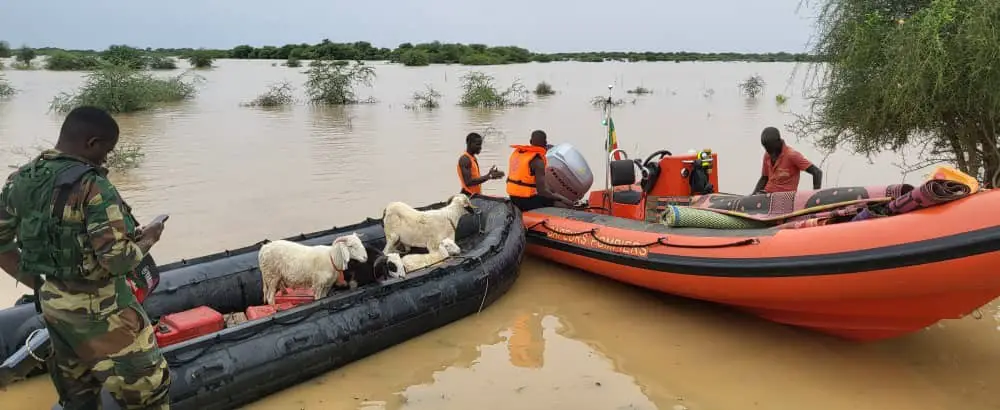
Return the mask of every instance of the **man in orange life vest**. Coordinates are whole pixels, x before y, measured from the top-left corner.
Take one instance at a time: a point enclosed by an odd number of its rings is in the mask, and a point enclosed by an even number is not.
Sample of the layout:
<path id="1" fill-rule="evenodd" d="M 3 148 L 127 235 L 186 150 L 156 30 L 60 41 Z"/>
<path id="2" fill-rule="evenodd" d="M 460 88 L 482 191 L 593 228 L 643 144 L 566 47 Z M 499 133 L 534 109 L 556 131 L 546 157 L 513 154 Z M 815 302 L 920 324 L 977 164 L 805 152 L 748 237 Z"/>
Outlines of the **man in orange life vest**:
<path id="1" fill-rule="evenodd" d="M 466 150 L 459 159 L 457 170 L 461 187 L 460 193 L 464 194 L 471 197 L 474 194 L 481 194 L 482 190 L 481 184 L 489 180 L 502 178 L 505 174 L 497 169 L 494 165 L 485 176 L 480 176 L 480 172 L 478 162 L 476 156 L 481 153 L 483 138 L 480 134 L 473 132 L 466 135 Z"/>
<path id="2" fill-rule="evenodd" d="M 506 191 L 514 205 L 524 212 L 534 209 L 555 206 L 572 208 L 577 206 L 572 201 L 561 195 L 550 190 L 546 184 L 545 175 L 547 144 L 547 134 L 541 130 L 536 130 L 531 133 L 530 145 L 511 145 L 514 150 L 510 156 Z"/>

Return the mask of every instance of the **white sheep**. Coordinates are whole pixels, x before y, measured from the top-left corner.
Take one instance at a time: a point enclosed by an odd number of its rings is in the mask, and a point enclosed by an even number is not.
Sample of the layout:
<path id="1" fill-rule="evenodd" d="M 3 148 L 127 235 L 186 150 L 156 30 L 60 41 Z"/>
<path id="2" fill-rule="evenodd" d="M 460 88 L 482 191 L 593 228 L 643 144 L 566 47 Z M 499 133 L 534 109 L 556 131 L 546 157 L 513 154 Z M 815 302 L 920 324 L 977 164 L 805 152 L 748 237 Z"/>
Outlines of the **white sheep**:
<path id="1" fill-rule="evenodd" d="M 412 247 L 425 247 L 429 252 L 440 247 L 444 239 L 448 238 L 454 242 L 457 224 L 462 216 L 475 210 L 469 198 L 463 194 L 458 194 L 451 197 L 447 206 L 439 209 L 419 211 L 402 202 L 392 202 L 387 205 L 383 214 L 383 224 L 386 242 L 383 254 L 387 255 L 396 252 L 399 246 L 405 253 Z"/>
<path id="2" fill-rule="evenodd" d="M 397 270 L 390 269 L 389 275 L 396 278 L 405 277 L 405 274 L 431 265 L 439 262 L 450 256 L 461 254 L 461 248 L 450 238 L 445 238 L 439 247 L 428 253 L 424 254 L 409 254 L 401 257 L 399 253 L 391 253 L 386 255 L 387 261 L 394 265 Z"/>
<path id="3" fill-rule="evenodd" d="M 335 283 L 345 281 L 344 273 L 351 258 L 363 263 L 367 261 L 367 255 L 362 241 L 356 233 L 336 238 L 330 246 L 324 245 L 309 246 L 286 240 L 277 240 L 263 245 L 257 255 L 262 278 L 264 301 L 273 306 L 276 292 L 283 287 L 291 287 L 308 286 L 314 291 L 314 301 L 324 297 Z"/>

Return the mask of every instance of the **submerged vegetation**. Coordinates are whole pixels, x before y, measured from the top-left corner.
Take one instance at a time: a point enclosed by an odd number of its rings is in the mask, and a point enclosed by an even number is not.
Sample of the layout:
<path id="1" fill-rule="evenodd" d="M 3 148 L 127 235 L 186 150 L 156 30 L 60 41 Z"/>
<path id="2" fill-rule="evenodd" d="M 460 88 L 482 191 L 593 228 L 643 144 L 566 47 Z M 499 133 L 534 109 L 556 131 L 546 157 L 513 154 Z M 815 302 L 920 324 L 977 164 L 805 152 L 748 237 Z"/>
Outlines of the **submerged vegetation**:
<path id="1" fill-rule="evenodd" d="M 54 98 L 49 108 L 57 112 L 65 113 L 78 106 L 87 105 L 97 106 L 113 113 L 133 112 L 148 109 L 160 103 L 180 101 L 193 97 L 196 93 L 195 82 L 201 78 L 196 78 L 192 81 L 186 81 L 183 74 L 165 79 L 156 77 L 149 73 L 120 66 L 104 66 L 87 74 L 85 83 L 74 93 L 62 93 Z"/>
<path id="2" fill-rule="evenodd" d="M 170 70 L 178 68 L 175 59 L 171 57 L 161 56 L 151 56 L 149 62 L 149 68 L 155 70 Z"/>
<path id="3" fill-rule="evenodd" d="M 613 99 L 608 96 L 602 96 L 598 95 L 593 97 L 590 102 L 592 106 L 600 108 L 604 108 L 609 106 L 614 107 L 622 105 L 627 102 L 623 99 Z M 636 101 L 634 98 L 631 103 L 635 105 Z"/>
<path id="4" fill-rule="evenodd" d="M 15 63 L 11 66 L 18 69 L 32 69 L 32 61 L 38 56 L 35 50 L 25 45 L 18 49 L 15 55 Z"/>
<path id="5" fill-rule="evenodd" d="M 637 86 L 636 88 L 625 91 L 629 94 L 642 95 L 651 94 L 652 92 L 653 91 L 642 86 Z"/>
<path id="6" fill-rule="evenodd" d="M 136 48 L 125 45 L 111 45 L 107 50 L 103 51 L 100 55 L 102 59 L 112 65 L 139 70 L 147 68 L 150 59 L 148 54 L 143 51 Z"/>
<path id="7" fill-rule="evenodd" d="M 511 85 L 502 91 L 495 86 L 493 77 L 479 71 L 473 71 L 461 76 L 461 87 L 463 91 L 459 104 L 465 107 L 490 108 L 497 108 L 526 105 L 530 102 L 528 89 L 518 80 L 514 80 Z"/>
<path id="8" fill-rule="evenodd" d="M 188 54 L 187 59 L 192 67 L 200 69 L 211 68 L 214 61 L 213 53 L 209 51 L 203 49 L 199 49 L 192 52 Z"/>
<path id="9" fill-rule="evenodd" d="M 753 75 L 738 84 L 738 86 L 742 94 L 751 99 L 755 99 L 763 93 L 766 84 L 760 75 Z"/>
<path id="10" fill-rule="evenodd" d="M 287 105 L 294 102 L 294 98 L 292 94 L 293 87 L 287 80 L 279 83 L 273 84 L 268 87 L 267 91 L 259 95 L 253 100 L 247 103 L 241 105 L 251 107 L 275 107 Z"/>
<path id="11" fill-rule="evenodd" d="M 9 82 L 4 75 L 0 72 L 0 99 L 10 97 L 16 94 L 16 90 L 11 86 Z"/>
<path id="12" fill-rule="evenodd" d="M 552 95 L 556 93 L 552 86 L 546 82 L 542 81 L 543 82 L 538 83 L 535 88 L 534 93 L 539 96 L 547 96 Z"/>
<path id="13" fill-rule="evenodd" d="M 97 68 L 104 62 L 95 56 L 75 54 L 63 51 L 59 51 L 51 54 L 46 58 L 44 67 L 48 70 L 58 71 L 79 70 L 89 70 Z"/>
<path id="14" fill-rule="evenodd" d="M 116 146 L 114 150 L 109 153 L 105 166 L 110 169 L 121 171 L 138 167 L 145 157 L 145 153 L 141 149 L 139 145 L 124 141 L 120 141 Z"/>
<path id="15" fill-rule="evenodd" d="M 442 96 L 441 93 L 436 90 L 430 85 L 426 85 L 426 89 L 423 91 L 415 91 L 409 104 L 405 104 L 404 107 L 408 109 L 418 109 L 422 108 L 427 109 L 433 109 L 440 106 L 439 100 Z"/>
<path id="16" fill-rule="evenodd" d="M 313 104 L 343 105 L 374 102 L 372 98 L 362 101 L 357 98 L 355 88 L 361 85 L 371 87 L 376 76 L 374 67 L 367 65 L 363 61 L 358 61 L 354 64 L 343 64 L 337 61 L 325 60 L 314 60 L 307 71 L 306 90 L 310 100 Z"/>
<path id="17" fill-rule="evenodd" d="M 988 187 L 996 188 L 1000 180 L 1000 96 L 995 91 L 1000 85 L 1000 72 L 995 67 L 1000 48 L 1000 32 L 996 29 L 1000 16 L 1000 2 L 993 0 L 874 2 L 855 0 L 823 0 L 819 19 L 819 33 L 814 52 L 834 63 L 817 72 L 818 88 L 812 97 L 812 113 L 801 118 L 796 127 L 802 132 L 817 136 L 818 145 L 829 152 L 844 146 L 869 157 L 887 149 L 898 152 L 907 147 L 919 147 L 922 154 L 919 163 L 911 164 L 910 171 L 941 162 L 953 163 L 960 170 L 979 179 Z"/>
<path id="18" fill-rule="evenodd" d="M 145 156 L 139 145 L 126 141 L 119 141 L 114 150 L 109 153 L 104 166 L 111 170 L 122 171 L 138 167 L 141 163 Z M 37 144 L 29 148 L 23 147 L 5 147 L 4 150 L 12 155 L 22 157 L 22 163 L 8 164 L 9 168 L 15 169 L 36 157 L 43 151 L 55 144 L 46 141 L 47 145 Z"/>

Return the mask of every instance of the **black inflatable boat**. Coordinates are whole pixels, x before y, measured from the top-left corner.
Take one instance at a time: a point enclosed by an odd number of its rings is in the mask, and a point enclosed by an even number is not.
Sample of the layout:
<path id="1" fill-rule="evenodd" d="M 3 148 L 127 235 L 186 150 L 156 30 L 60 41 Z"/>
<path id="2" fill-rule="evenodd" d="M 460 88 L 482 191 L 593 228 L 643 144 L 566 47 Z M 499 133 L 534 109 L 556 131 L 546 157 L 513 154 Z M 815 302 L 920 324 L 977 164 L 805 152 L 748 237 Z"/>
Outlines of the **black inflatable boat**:
<path id="1" fill-rule="evenodd" d="M 308 302 L 165 347 L 161 350 L 169 362 L 173 380 L 170 391 L 172 409 L 232 409 L 256 400 L 479 311 L 501 297 L 516 280 L 525 247 L 525 236 L 520 214 L 506 198 L 476 197 L 472 201 L 477 210 L 459 220 L 456 239 L 463 253 L 423 270 L 408 273 L 406 278 L 389 280 L 351 290 L 338 291 L 321 300 Z M 219 314 L 242 313 L 252 306 L 263 305 L 261 277 L 257 265 L 257 251 L 267 240 L 250 246 L 160 266 L 161 283 L 143 304 L 154 321 L 172 314 L 200 309 Z M 31 332 L 43 328 L 31 302 L 0 310 L 0 361 L 7 360 L 6 373 L 32 366 L 34 375 L 45 370 L 29 355 L 11 364 Z M 362 223 L 285 239 L 311 245 L 331 243 L 335 237 L 358 232 L 366 245 L 380 249 L 385 243 L 380 219 L 368 219 Z M 105 391 L 104 408 L 119 408 Z M 445 202 L 419 208 L 428 209 L 443 207 Z"/>

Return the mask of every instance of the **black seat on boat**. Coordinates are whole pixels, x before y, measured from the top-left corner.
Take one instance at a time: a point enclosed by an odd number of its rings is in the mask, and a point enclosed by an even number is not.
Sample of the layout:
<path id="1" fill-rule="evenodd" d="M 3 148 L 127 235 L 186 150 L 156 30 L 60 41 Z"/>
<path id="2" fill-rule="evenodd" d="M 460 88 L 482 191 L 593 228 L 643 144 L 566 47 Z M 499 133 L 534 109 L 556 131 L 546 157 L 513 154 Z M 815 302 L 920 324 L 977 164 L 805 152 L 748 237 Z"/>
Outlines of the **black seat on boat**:
<path id="1" fill-rule="evenodd" d="M 615 160 L 610 162 L 611 185 L 615 187 L 634 185 L 636 181 L 635 162 L 631 160 L 626 159 L 622 160 Z M 638 205 L 642 199 L 642 192 L 630 188 L 627 190 L 614 191 L 612 198 L 615 203 L 630 205 Z"/>

